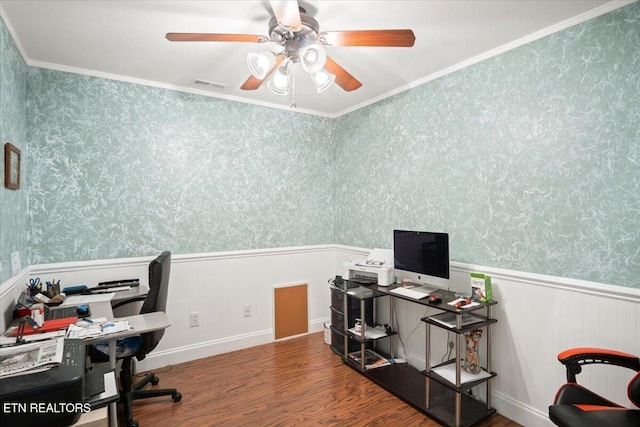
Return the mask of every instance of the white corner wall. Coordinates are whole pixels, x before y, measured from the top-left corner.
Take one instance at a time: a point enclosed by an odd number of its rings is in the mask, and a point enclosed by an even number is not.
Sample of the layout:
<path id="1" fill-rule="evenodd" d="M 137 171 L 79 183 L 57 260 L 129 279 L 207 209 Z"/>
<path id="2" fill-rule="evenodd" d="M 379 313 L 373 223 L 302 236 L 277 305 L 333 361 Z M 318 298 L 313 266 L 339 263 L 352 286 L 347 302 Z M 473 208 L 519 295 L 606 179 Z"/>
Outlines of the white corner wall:
<path id="1" fill-rule="evenodd" d="M 457 289 L 467 286 L 470 271 L 480 271 L 491 275 L 497 304 L 492 311 L 499 322 L 492 327 L 493 370 L 498 374 L 492 382 L 492 403 L 499 413 L 525 426 L 551 426 L 546 413 L 557 389 L 565 380 L 564 368 L 555 358 L 560 351 L 577 346 L 605 347 L 640 354 L 640 290 L 575 280 L 451 262 L 452 285 Z M 309 331 L 318 333 L 329 320 L 330 293 L 327 281 L 342 271 L 342 261 L 364 258 L 369 250 L 338 245 L 313 246 L 186 255 L 173 254 L 167 313 L 172 322 L 158 348 L 137 366 L 139 370 L 153 369 L 274 341 L 272 287 L 303 282 L 309 284 Z M 105 280 L 138 277 L 146 286 L 149 257 L 30 266 L 0 286 L 2 314 L 0 325 L 4 331 L 18 295 L 31 277 L 60 279 L 64 285 L 83 283 L 93 285 Z M 399 302 L 397 311 L 400 335 L 405 343 L 406 358 L 420 369 L 424 369 L 425 325 L 418 319 L 435 312 L 408 302 Z M 590 366 L 578 377 L 580 381 L 622 404 L 627 404 L 626 384 L 630 378 L 630 370 Z M 434 333 L 432 339 L 432 363 L 439 362 L 446 348 L 447 334 Z M 200 327 L 189 327 L 190 312 L 200 312 Z M 242 308 L 246 304 L 252 304 L 252 317 L 244 318 Z M 380 314 L 386 311 L 381 301 Z"/>

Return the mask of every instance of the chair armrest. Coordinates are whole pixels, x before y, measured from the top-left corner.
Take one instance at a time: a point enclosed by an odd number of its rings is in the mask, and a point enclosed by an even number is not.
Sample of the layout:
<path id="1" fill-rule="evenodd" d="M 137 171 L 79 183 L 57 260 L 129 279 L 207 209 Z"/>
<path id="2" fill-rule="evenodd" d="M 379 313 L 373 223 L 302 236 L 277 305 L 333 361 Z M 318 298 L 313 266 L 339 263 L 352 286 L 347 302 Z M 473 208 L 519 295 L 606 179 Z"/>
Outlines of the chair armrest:
<path id="1" fill-rule="evenodd" d="M 568 349 L 558 355 L 558 359 L 562 364 L 566 366 L 568 382 L 576 383 L 576 375 L 580 373 L 582 369 L 580 366 L 590 364 L 608 364 L 628 368 L 637 372 L 640 371 L 640 360 L 638 356 L 631 354 L 613 350 L 585 347 Z"/>
<path id="2" fill-rule="evenodd" d="M 136 296 L 138 297 L 134 297 L 127 299 L 123 300 L 113 305 L 112 304 L 112 309 L 114 309 L 122 306 L 127 304 L 139 301 L 144 301 L 146 297 L 144 296 Z"/>

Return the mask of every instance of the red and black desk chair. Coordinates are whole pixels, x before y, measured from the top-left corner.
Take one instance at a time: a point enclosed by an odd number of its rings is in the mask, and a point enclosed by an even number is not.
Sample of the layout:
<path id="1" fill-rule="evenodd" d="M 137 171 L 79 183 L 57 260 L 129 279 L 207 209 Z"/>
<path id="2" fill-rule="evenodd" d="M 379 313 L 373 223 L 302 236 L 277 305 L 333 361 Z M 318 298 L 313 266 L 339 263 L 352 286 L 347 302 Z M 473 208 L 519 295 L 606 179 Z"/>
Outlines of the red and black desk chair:
<path id="1" fill-rule="evenodd" d="M 565 427 L 603 427 L 607 426 L 624 427 L 640 427 L 640 361 L 638 356 L 616 351 L 594 348 L 575 348 L 563 352 L 558 355 L 559 361 L 565 365 L 567 374 L 567 383 L 560 387 L 556 394 L 553 405 L 549 407 L 549 416 L 552 422 L 558 426 Z M 614 403 L 578 384 L 575 376 L 582 371 L 582 366 L 589 364 L 608 364 L 627 368 L 636 372 L 629 383 L 627 391 L 630 400 L 637 408 L 628 408 Z"/>

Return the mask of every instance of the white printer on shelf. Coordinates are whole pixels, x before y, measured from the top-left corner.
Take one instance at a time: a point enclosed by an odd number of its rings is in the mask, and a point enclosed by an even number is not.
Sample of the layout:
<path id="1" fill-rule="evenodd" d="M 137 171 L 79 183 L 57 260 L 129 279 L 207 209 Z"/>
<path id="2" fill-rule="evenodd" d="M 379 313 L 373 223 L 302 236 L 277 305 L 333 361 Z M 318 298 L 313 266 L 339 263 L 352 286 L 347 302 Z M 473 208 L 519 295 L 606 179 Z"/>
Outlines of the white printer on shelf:
<path id="1" fill-rule="evenodd" d="M 380 286 L 388 286 L 394 283 L 394 270 L 393 251 L 386 249 L 374 249 L 369 255 L 366 260 L 358 261 L 348 261 L 343 263 L 343 277 L 348 280 L 359 281 L 372 284 L 374 283 Z"/>

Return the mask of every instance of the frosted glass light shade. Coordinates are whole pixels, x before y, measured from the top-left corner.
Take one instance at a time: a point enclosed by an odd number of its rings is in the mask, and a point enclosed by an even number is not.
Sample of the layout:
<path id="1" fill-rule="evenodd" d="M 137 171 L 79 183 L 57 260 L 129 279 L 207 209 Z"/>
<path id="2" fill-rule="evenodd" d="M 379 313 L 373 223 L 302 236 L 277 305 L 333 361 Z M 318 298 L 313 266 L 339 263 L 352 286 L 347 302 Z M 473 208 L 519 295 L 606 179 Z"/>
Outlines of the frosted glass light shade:
<path id="1" fill-rule="evenodd" d="M 285 67 L 280 67 L 273 75 L 267 84 L 267 87 L 274 93 L 278 95 L 286 95 L 289 91 L 289 70 Z"/>
<path id="2" fill-rule="evenodd" d="M 326 63 L 326 52 L 321 46 L 316 44 L 313 44 L 306 47 L 301 51 L 300 56 L 300 61 L 303 68 L 306 72 L 311 74 L 316 73 L 323 69 Z"/>
<path id="3" fill-rule="evenodd" d="M 328 72 L 323 69 L 311 75 L 311 76 L 318 93 L 322 93 L 331 86 L 331 84 L 335 81 L 336 77 L 335 75 Z"/>
<path id="4" fill-rule="evenodd" d="M 250 71 L 252 75 L 258 79 L 263 80 L 266 76 L 269 71 L 275 63 L 275 58 L 272 52 L 268 52 L 256 53 L 250 52 L 247 57 L 247 63 Z"/>

